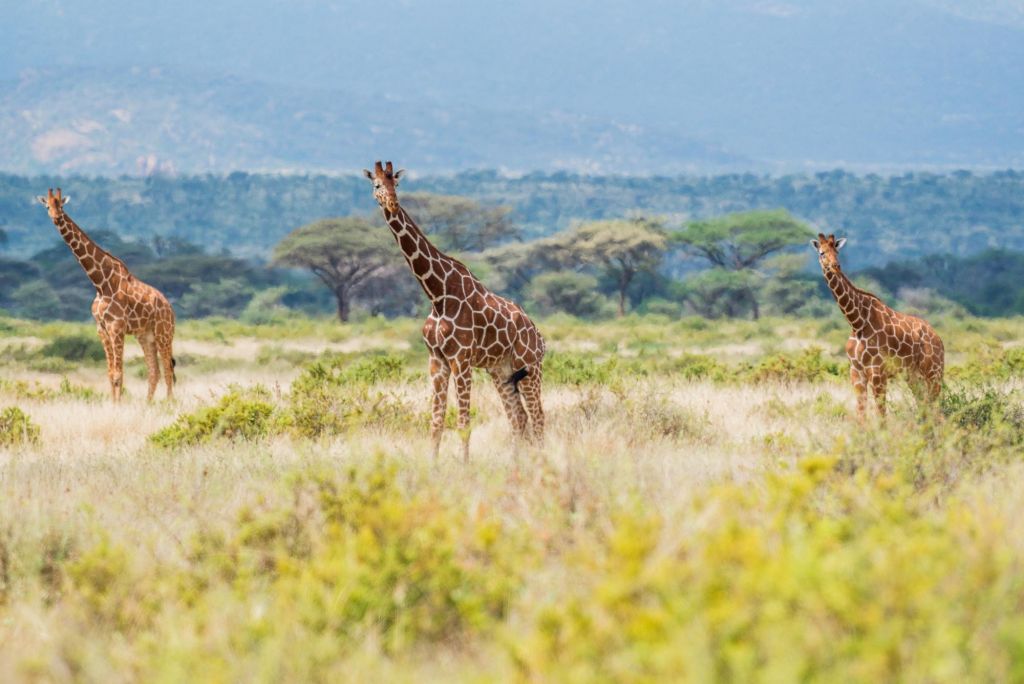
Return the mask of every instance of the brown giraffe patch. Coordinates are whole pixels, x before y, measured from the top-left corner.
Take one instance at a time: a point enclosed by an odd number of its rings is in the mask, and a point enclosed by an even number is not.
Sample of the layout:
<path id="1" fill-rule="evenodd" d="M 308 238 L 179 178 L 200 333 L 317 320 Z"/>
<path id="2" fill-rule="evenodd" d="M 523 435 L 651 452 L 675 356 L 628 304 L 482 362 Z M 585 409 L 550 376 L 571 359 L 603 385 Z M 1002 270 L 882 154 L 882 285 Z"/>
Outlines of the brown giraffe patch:
<path id="1" fill-rule="evenodd" d="M 491 292 L 462 263 L 437 250 L 399 203 L 395 189 L 403 171 L 394 172 L 391 161 L 384 166 L 377 160 L 374 171 L 363 172 L 374 185 L 374 195 L 392 232 L 412 271 L 431 302 L 431 309 L 423 328 L 423 338 L 430 355 L 430 372 L 433 391 L 431 431 L 434 456 L 438 452 L 444 421 L 450 376 L 454 376 L 459 410 L 458 427 L 463 437 L 463 456 L 468 459 L 470 394 L 473 367 L 485 369 L 491 375 L 515 434 L 525 434 L 530 427 L 530 437 L 538 440 L 544 433 L 544 416 L 541 400 L 542 363 L 545 351 L 544 341 L 536 327 L 519 305 Z"/>
<path id="2" fill-rule="evenodd" d="M 858 415 L 864 417 L 867 387 L 871 386 L 879 414 L 885 416 L 885 398 L 888 381 L 898 374 L 905 374 L 915 394 L 934 402 L 941 391 L 944 368 L 944 348 L 941 339 L 932 327 L 923 319 L 896 311 L 887 306 L 876 296 L 856 288 L 842 271 L 837 254 L 847 241 L 819 233 L 818 239 L 810 241 L 817 252 L 825 280 L 852 329 L 846 347 L 851 369 L 851 379 L 856 393 Z"/>
<path id="3" fill-rule="evenodd" d="M 92 304 L 92 313 L 97 325 L 97 330 L 105 351 L 113 400 L 120 401 L 123 385 L 123 351 L 125 334 L 134 334 L 142 346 L 148 373 L 147 400 L 151 400 L 159 382 L 162 365 L 169 399 L 173 394 L 174 375 L 173 342 L 175 319 L 173 309 L 162 293 L 133 276 L 123 262 L 98 247 L 89 237 L 63 210 L 69 198 L 63 196 L 59 187 L 55 195 L 51 188 L 47 196 L 37 198 L 47 207 L 49 215 L 63 238 L 96 288 L 96 296 Z"/>

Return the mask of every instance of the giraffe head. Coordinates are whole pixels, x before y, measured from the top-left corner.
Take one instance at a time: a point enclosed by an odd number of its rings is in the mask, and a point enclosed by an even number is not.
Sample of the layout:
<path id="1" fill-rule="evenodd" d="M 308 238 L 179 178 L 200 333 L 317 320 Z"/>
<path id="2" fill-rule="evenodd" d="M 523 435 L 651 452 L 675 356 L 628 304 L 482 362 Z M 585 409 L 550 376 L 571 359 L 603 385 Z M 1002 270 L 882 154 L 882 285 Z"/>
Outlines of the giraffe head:
<path id="1" fill-rule="evenodd" d="M 841 270 L 838 258 L 838 251 L 846 244 L 846 238 L 841 238 L 837 240 L 834 234 L 827 236 L 819 232 L 818 238 L 810 241 L 811 244 L 817 252 L 819 261 L 823 272 L 837 271 Z"/>
<path id="2" fill-rule="evenodd" d="M 376 161 L 374 171 L 364 170 L 364 174 L 373 184 L 375 198 L 382 209 L 391 212 L 396 212 L 399 206 L 396 191 L 397 186 L 404 170 L 393 171 L 393 166 L 391 161 L 386 162 L 386 166 L 382 165 L 381 161 Z"/>
<path id="3" fill-rule="evenodd" d="M 50 188 L 46 197 L 41 196 L 37 197 L 38 201 L 47 207 L 49 215 L 52 220 L 57 220 L 63 213 L 63 208 L 70 200 L 70 196 L 62 196 L 61 189 L 58 187 L 55 195 L 52 188 Z"/>

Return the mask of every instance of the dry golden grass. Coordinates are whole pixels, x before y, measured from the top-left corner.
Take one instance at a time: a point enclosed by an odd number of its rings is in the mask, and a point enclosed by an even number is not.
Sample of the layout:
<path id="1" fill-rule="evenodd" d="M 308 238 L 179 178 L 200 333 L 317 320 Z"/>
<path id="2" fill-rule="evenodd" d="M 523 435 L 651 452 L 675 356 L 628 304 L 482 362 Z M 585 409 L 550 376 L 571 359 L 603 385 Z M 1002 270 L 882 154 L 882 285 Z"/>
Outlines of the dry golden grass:
<path id="1" fill-rule="evenodd" d="M 9 557 L 0 561 L 0 682 L 40 677 L 46 681 L 132 680 L 118 668 L 137 659 L 130 639 L 95 642 L 74 633 L 76 622 L 59 599 L 45 598 L 35 579 L 21 579 L 6 595 L 2 583 L 4 561 L 9 576 L 38 577 L 39 570 L 19 567 L 18 549 L 36 548 L 57 538 L 71 539 L 76 551 L 104 539 L 135 552 L 136 561 L 156 567 L 186 564 L 192 538 L 199 530 L 233 529 L 239 510 L 258 501 L 283 499 L 282 481 L 298 471 L 341 472 L 384 453 L 398 465 L 400 483 L 407 491 L 436 492 L 470 511 L 489 510 L 545 544 L 570 546 L 610 527 L 617 511 L 636 506 L 679 524 L 673 535 L 685 535 L 694 523 L 683 515 L 715 483 L 732 482 L 759 487 L 764 473 L 785 470 L 808 454 L 828 452 L 879 425 L 873 419 L 863 428 L 853 420 L 853 395 L 845 382 L 725 384 L 658 376 L 605 386 L 547 385 L 544 391 L 549 430 L 541 446 L 514 441 L 492 385 L 481 376 L 476 377 L 470 463 L 459 461 L 458 434 L 448 431 L 439 460 L 432 462 L 426 432 L 361 429 L 317 442 L 280 435 L 249 443 L 218 442 L 168 451 L 154 447 L 148 437 L 180 416 L 210 403 L 234 385 L 267 387 L 280 403 L 301 368 L 291 363 L 256 363 L 269 344 L 265 338 L 233 337 L 229 344 L 190 334 L 186 325 L 177 344 L 178 353 L 203 361 L 180 366 L 175 401 L 144 403 L 144 380 L 129 372 L 127 400 L 116 406 L 109 403 L 103 364 L 81 365 L 63 374 L 42 373 L 16 361 L 5 366 L 4 378 L 58 390 L 62 377 L 95 391 L 100 399 L 63 397 L 35 400 L 0 391 L 0 408 L 18 404 L 41 429 L 39 444 L 0 450 L 0 545 L 7 544 Z M 384 658 L 371 640 L 345 657 L 345 671 L 377 680 L 414 681 L 506 677 L 514 673 L 493 642 L 432 648 L 397 658 Z M 658 338 L 657 325 L 646 326 L 632 338 L 597 327 L 592 341 L 585 338 L 588 327 L 576 324 L 551 336 L 555 351 L 613 349 L 627 357 L 652 334 L 666 357 L 697 350 L 733 361 L 763 354 L 768 349 L 803 349 L 811 344 L 807 323 L 785 324 L 773 338 L 727 341 L 710 332 L 694 344 Z M 311 354 L 326 350 L 351 353 L 374 349 L 407 352 L 413 324 L 402 322 L 398 334 L 352 336 L 329 344 L 311 336 L 273 339 L 274 349 Z M 971 498 L 992 501 L 1003 517 L 1017 520 L 1024 511 L 1024 467 L 1014 464 L 971 481 Z M 517 602 L 526 605 L 549 603 L 575 581 L 555 552 L 529 576 Z M 425 410 L 430 403 L 426 381 L 394 383 L 385 389 Z M 1018 528 L 1007 532 L 1007 547 L 1024 553 L 1024 532 Z M 896 389 L 896 413 L 913 414 L 907 392 Z M 24 335 L 5 339 L 4 345 L 39 346 L 40 337 Z M 974 342 L 973 331 L 951 349 L 954 357 Z M 258 675 L 241 662 L 228 679 Z M 515 611 L 507 620 L 513 634 L 527 618 Z M 834 349 L 840 333 L 830 332 L 823 347 Z M 1020 389 L 1020 379 L 1009 379 L 1003 389 Z M 218 628 L 232 630 L 226 616 Z"/>

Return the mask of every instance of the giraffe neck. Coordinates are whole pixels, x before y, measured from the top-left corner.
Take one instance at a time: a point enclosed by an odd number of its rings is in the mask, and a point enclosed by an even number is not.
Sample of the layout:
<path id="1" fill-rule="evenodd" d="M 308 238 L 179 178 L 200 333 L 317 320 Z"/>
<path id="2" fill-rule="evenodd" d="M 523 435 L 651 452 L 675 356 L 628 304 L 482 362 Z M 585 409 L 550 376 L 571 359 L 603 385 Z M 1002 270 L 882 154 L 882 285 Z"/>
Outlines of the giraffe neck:
<path id="1" fill-rule="evenodd" d="M 384 216 L 410 268 L 428 297 L 433 301 L 445 295 L 445 276 L 455 267 L 456 261 L 436 248 L 402 207 L 398 206 L 397 210 L 383 209 Z"/>
<path id="2" fill-rule="evenodd" d="M 832 269 L 824 273 L 827 284 L 842 312 L 855 331 L 860 330 L 868 321 L 868 313 L 873 297 L 855 287 L 844 273 L 838 269 Z"/>
<path id="3" fill-rule="evenodd" d="M 101 296 L 113 295 L 122 281 L 132 276 L 124 263 L 101 248 L 69 217 L 63 213 L 53 220 L 56 227 Z"/>

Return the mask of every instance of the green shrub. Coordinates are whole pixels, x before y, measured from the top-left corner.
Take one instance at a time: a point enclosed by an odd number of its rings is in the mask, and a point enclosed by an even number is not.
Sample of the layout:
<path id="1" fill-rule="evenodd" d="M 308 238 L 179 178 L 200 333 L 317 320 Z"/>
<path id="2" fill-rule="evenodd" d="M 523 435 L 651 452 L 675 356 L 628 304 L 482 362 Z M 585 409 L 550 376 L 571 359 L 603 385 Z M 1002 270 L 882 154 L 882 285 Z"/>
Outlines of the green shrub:
<path id="1" fill-rule="evenodd" d="M 357 427 L 398 430 L 415 429 L 421 427 L 416 412 L 397 392 L 377 386 L 383 383 L 399 382 L 408 378 L 405 360 L 396 354 L 364 355 L 353 360 L 346 355 L 311 364 L 292 384 L 288 399 L 288 406 L 281 420 L 281 426 L 302 437 L 315 438 L 344 433 Z"/>
<path id="2" fill-rule="evenodd" d="M 151 435 L 150 440 L 161 448 L 173 449 L 207 442 L 214 439 L 241 440 L 253 440 L 261 438 L 269 434 L 275 409 L 268 391 L 260 386 L 248 390 L 234 387 L 215 404 L 181 416 L 171 425 Z"/>
<path id="3" fill-rule="evenodd" d="M 938 511 L 896 476 L 835 475 L 832 458 L 803 460 L 801 471 L 768 476 L 764 482 L 720 485 L 698 498 L 689 510 L 671 518 L 630 510 L 620 513 L 607 537 L 569 555 L 567 572 L 574 578 L 568 592 L 559 592 L 541 606 L 531 606 L 531 627 L 511 641 L 509 649 L 524 681 L 1012 681 L 1024 672 L 1020 619 L 1012 608 L 1024 600 L 1024 586 L 1017 579 L 1021 555 L 1001 542 L 1007 517 L 992 508 L 954 501 Z"/>
<path id="4" fill-rule="evenodd" d="M 58 358 L 66 361 L 77 362 L 87 361 L 92 362 L 104 361 L 106 357 L 102 344 L 97 337 L 81 334 L 57 336 L 38 351 L 41 356 Z"/>
<path id="5" fill-rule="evenodd" d="M 10 447 L 34 444 L 38 443 L 40 432 L 39 427 L 32 422 L 28 415 L 16 406 L 11 406 L 0 412 L 0 445 Z"/>
<path id="6" fill-rule="evenodd" d="M 1005 430 L 1014 443 L 1024 443 L 1024 403 L 1013 394 L 988 387 L 970 389 L 947 387 L 941 396 L 940 407 L 942 414 L 959 426 L 973 430 Z"/>
<path id="7" fill-rule="evenodd" d="M 289 667 L 299 667 L 309 681 L 330 681 L 345 656 L 368 646 L 395 656 L 494 634 L 536 563 L 532 538 L 504 523 L 499 515 L 448 501 L 434 493 L 408 493 L 398 485 L 398 467 L 380 458 L 341 474 L 299 474 L 289 477 L 286 495 L 275 502 L 262 501 L 239 512 L 235 525 L 225 532 L 216 524 L 201 528 L 186 546 L 184 562 L 147 568 L 140 552 L 102 540 L 66 564 L 68 580 L 62 602 L 75 608 L 94 638 L 112 636 L 131 651 L 133 675 L 144 681 L 192 680 L 193 669 L 214 661 L 241 668 L 233 673 L 244 678 L 245 658 L 257 657 L 261 675 L 270 680 L 291 680 L 273 659 L 283 645 Z M 184 638 L 197 642 L 185 651 L 174 651 Z M 219 678 L 236 679 L 221 669 Z"/>
<path id="8" fill-rule="evenodd" d="M 569 352 L 548 352 L 545 357 L 543 371 L 545 381 L 555 384 L 566 384 L 579 386 L 589 384 L 598 384 L 607 385 L 618 376 L 619 361 L 615 356 L 603 361 L 598 361 L 594 356 Z"/>
<path id="9" fill-rule="evenodd" d="M 338 355 L 311 363 L 292 384 L 292 392 L 299 392 L 319 388 L 325 385 L 350 386 L 355 384 L 372 385 L 387 381 L 395 381 L 405 379 L 407 375 L 405 359 L 397 355 L 385 353 L 360 355 L 354 358 L 350 355 Z"/>
<path id="10" fill-rule="evenodd" d="M 669 374 L 679 376 L 687 380 L 708 380 L 718 382 L 724 381 L 730 378 L 732 374 L 726 366 L 710 356 L 697 354 L 685 354 L 669 361 L 666 369 Z"/>
<path id="11" fill-rule="evenodd" d="M 969 383 L 987 383 L 1006 380 L 1016 377 L 1024 377 L 1024 347 L 1005 348 L 991 345 L 978 345 L 972 349 L 965 364 L 951 367 L 947 370 L 946 376 L 947 380 L 957 380 Z"/>
<path id="12" fill-rule="evenodd" d="M 708 437 L 710 430 L 710 421 L 705 417 L 697 415 L 663 396 L 645 394 L 638 398 L 624 400 L 629 426 L 639 434 L 648 437 L 679 439 L 693 441 L 702 440 Z"/>
<path id="13" fill-rule="evenodd" d="M 781 353 L 768 356 L 753 364 L 748 364 L 738 372 L 739 380 L 756 383 L 775 382 L 789 383 L 796 382 L 814 382 L 842 377 L 848 372 L 846 365 L 824 357 L 821 349 L 811 348 L 794 355 Z"/>

